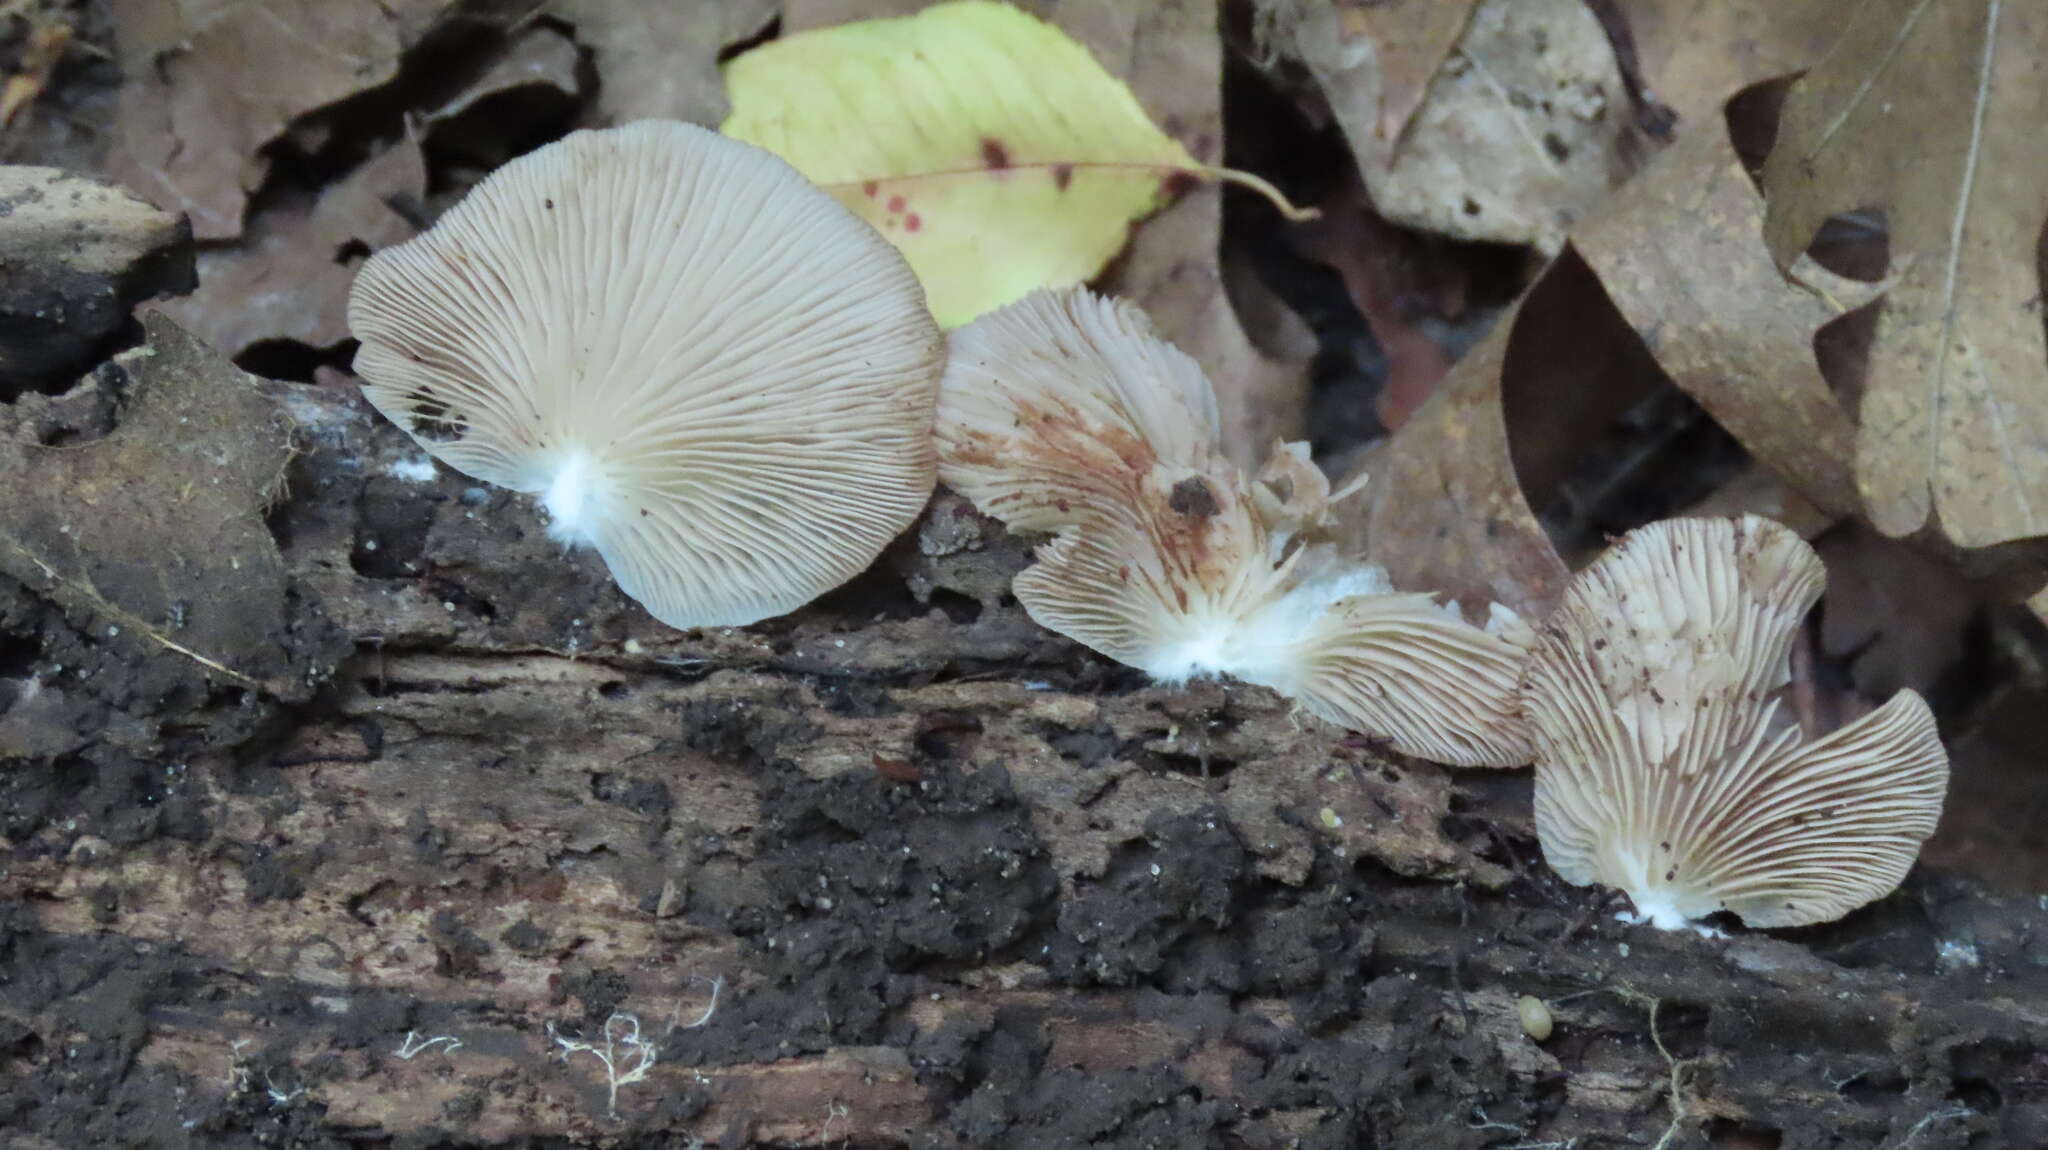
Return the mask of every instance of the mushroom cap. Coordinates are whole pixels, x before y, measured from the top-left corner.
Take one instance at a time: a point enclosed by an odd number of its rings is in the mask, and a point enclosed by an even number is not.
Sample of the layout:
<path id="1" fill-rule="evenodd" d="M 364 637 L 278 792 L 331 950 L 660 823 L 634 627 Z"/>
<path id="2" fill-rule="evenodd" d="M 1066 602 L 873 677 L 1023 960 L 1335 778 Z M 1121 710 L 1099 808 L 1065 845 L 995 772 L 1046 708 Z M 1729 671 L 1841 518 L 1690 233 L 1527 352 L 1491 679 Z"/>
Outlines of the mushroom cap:
<path id="1" fill-rule="evenodd" d="M 1947 784 L 1947 759 L 1926 704 L 1910 690 L 1828 737 L 1802 744 L 1799 728 L 1780 719 L 1776 690 L 1790 681 L 1788 652 L 1801 620 L 1822 592 L 1826 572 L 1799 535 L 1765 518 L 1667 520 L 1631 532 L 1573 580 L 1525 668 L 1520 700 L 1536 750 L 1535 820 L 1546 859 L 1569 883 L 1616 886 L 1629 894 L 1640 914 L 1668 929 L 1725 909 L 1758 928 L 1830 921 L 1895 889 L 1936 827 Z"/>
<path id="2" fill-rule="evenodd" d="M 930 433 L 944 345 L 913 272 L 879 234 L 770 153 L 690 125 L 649 120 L 603 131 L 579 131 L 500 167 L 420 237 L 372 256 L 354 282 L 349 323 L 362 345 L 355 362 L 369 401 L 437 458 L 476 478 L 540 497 L 557 539 L 596 547 L 622 589 L 671 627 L 739 625 L 790 611 L 858 573 L 922 511 L 936 477 Z"/>
<path id="3" fill-rule="evenodd" d="M 1327 540 L 1329 485 L 1301 445 L 1280 445 L 1256 481 L 1223 458 L 1213 388 L 1194 361 L 1157 337 L 1141 310 L 1079 289 L 1038 292 L 953 332 L 937 425 L 942 481 L 1014 529 L 1056 533 L 1012 587 L 1034 620 L 1167 683 L 1225 674 L 1287 693 L 1321 718 L 1388 737 L 1402 751 L 1462 766 L 1526 763 L 1529 750 L 1512 706 L 1521 650 L 1468 624 L 1426 595 L 1395 595 L 1382 569 L 1345 560 Z"/>

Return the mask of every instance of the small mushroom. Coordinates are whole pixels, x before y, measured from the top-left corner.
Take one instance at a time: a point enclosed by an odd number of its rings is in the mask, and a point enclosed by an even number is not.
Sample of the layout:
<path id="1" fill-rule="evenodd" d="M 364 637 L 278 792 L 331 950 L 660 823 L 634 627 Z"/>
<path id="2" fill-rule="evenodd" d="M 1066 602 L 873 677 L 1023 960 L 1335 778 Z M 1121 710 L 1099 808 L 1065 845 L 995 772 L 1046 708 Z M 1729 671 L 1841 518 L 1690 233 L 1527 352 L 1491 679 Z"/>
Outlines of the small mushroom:
<path id="1" fill-rule="evenodd" d="M 468 475 L 538 497 L 556 540 L 596 548 L 623 590 L 672 627 L 740 625 L 790 611 L 859 572 L 923 509 L 936 477 L 930 431 L 944 346 L 912 271 L 879 234 L 770 153 L 687 124 L 647 121 L 603 131 L 579 131 L 499 168 L 422 236 L 374 255 L 355 280 L 349 322 L 362 345 L 355 362 L 369 400 L 436 457 Z"/>
<path id="2" fill-rule="evenodd" d="M 1013 589 L 1034 620 L 1167 683 L 1224 675 L 1277 689 L 1325 720 L 1386 737 L 1403 752 L 1458 765 L 1517 765 L 1530 754 L 1511 701 L 1523 648 L 1478 628 L 1428 594 L 1395 592 L 1383 569 L 1346 558 L 1330 538 L 1331 505 L 1357 488 L 1334 493 L 1301 444 L 1280 444 L 1256 478 L 1249 478 L 1221 455 L 1214 390 L 1194 360 L 1157 337 L 1138 308 L 1079 289 L 1038 292 L 955 331 L 941 394 L 937 432 L 943 481 L 1015 530 L 1053 533 Z"/>
<path id="3" fill-rule="evenodd" d="M 1543 1000 L 1531 995 L 1522 995 L 1516 1001 L 1517 1016 L 1525 1032 L 1534 1042 L 1541 1043 L 1548 1040 L 1554 1032 L 1554 1020 L 1552 1012 Z"/>
<path id="4" fill-rule="evenodd" d="M 1770 520 L 1747 515 L 1739 519 L 1669 519 L 1632 532 L 1574 578 L 1526 668 L 1520 697 L 1536 750 L 1535 815 L 1545 859 L 1567 882 L 1618 887 L 1632 899 L 1638 919 L 1673 930 L 1725 909 L 1755 928 L 1827 922 L 1894 890 L 1938 821 L 1948 779 L 1947 759 L 1927 705 L 1911 690 L 1831 735 L 1808 742 L 1782 712 L 1776 692 L 1790 681 L 1788 650 L 1802 619 L 1822 592 L 1826 572 L 1798 534 Z"/>

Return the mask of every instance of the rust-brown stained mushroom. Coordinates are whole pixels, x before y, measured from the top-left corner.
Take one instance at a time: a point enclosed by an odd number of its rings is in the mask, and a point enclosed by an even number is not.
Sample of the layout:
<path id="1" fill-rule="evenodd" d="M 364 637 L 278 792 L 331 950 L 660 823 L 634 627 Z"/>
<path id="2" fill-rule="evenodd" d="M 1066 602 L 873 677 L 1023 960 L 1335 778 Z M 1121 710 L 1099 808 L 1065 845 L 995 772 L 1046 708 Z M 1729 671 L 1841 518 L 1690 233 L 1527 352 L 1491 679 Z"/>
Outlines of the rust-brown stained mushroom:
<path id="1" fill-rule="evenodd" d="M 1634 902 L 1636 918 L 1672 930 L 1726 910 L 1754 928 L 1794 926 L 1832 920 L 1895 889 L 1936 827 L 1946 790 L 1948 761 L 1926 704 L 1909 689 L 1838 732 L 1808 742 L 1781 710 L 1776 691 L 1790 681 L 1788 650 L 1803 617 L 1822 593 L 1825 575 L 1818 557 L 1794 532 L 1770 520 L 1748 515 L 1740 519 L 1676 519 L 1633 531 L 1574 579 L 1527 665 L 1521 696 L 1536 751 L 1535 814 L 1544 857 L 1568 882 L 1619 887 Z"/>
<path id="2" fill-rule="evenodd" d="M 612 130 L 576 132 L 498 169 L 424 235 L 371 257 L 352 290 L 349 324 L 363 344 L 355 362 L 369 400 L 436 457 L 471 476 L 538 497 L 556 539 L 596 548 L 623 590 L 675 628 L 744 624 L 792 610 L 861 571 L 924 507 L 936 478 L 931 427 L 944 345 L 909 266 L 879 234 L 770 153 L 689 125 L 648 120 Z"/>
<path id="3" fill-rule="evenodd" d="M 939 407 L 938 435 L 942 480 L 1015 530 L 1053 533 L 1013 589 L 1034 620 L 1167 683 L 1223 675 L 1274 688 L 1330 722 L 1384 736 L 1402 752 L 1456 765 L 1515 765 L 1528 761 L 1528 746 L 1511 701 L 1523 648 L 1466 622 L 1430 594 L 1395 592 L 1382 569 L 1349 559 L 1329 540 L 1331 487 L 1300 444 L 1280 445 L 1257 477 L 1248 477 L 1221 455 L 1212 386 L 1193 360 L 1156 336 L 1138 308 L 1079 289 L 1039 292 L 954 332 Z"/>

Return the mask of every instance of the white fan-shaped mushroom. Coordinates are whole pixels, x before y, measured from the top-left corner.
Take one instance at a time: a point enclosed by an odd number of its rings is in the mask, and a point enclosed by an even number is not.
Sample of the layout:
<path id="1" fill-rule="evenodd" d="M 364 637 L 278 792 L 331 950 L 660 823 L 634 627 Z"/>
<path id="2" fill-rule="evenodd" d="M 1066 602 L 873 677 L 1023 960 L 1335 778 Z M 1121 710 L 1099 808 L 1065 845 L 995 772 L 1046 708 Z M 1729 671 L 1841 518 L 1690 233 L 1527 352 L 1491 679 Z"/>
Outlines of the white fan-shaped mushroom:
<path id="1" fill-rule="evenodd" d="M 351 292 L 350 326 L 362 345 L 355 362 L 370 401 L 438 458 L 475 477 L 539 497 L 558 540 L 596 547 L 622 588 L 670 626 L 741 625 L 791 610 L 858 573 L 922 510 L 935 478 L 930 432 L 943 344 L 912 271 L 886 240 L 772 154 L 689 125 L 653 121 L 573 134 L 498 169 L 424 235 L 369 259 Z"/>
<path id="2" fill-rule="evenodd" d="M 1640 916 L 1668 930 L 1724 909 L 1761 928 L 1832 920 L 1895 889 L 1937 823 L 1947 783 L 1947 760 L 1926 704 L 1910 690 L 1833 735 L 1802 745 L 1798 727 L 1778 720 L 1775 691 L 1789 681 L 1788 647 L 1825 583 L 1821 561 L 1794 532 L 1769 520 L 1747 515 L 1739 520 L 1671 519 L 1632 532 L 1574 579 L 1526 667 L 1521 696 L 1536 751 L 1535 817 L 1545 858 L 1569 883 L 1610 885 L 1627 892 Z"/>
<path id="3" fill-rule="evenodd" d="M 1471 626 L 1424 594 L 1395 594 L 1382 569 L 1345 560 L 1328 540 L 1330 487 L 1300 444 L 1280 445 L 1255 481 L 1221 456 L 1214 391 L 1195 362 L 1156 336 L 1140 310 L 1074 288 L 1034 294 L 955 331 L 939 406 L 941 479 L 1015 529 L 1056 533 L 1013 587 L 1034 620 L 1166 682 L 1225 675 L 1278 689 L 1328 721 L 1382 735 L 1405 752 L 1464 766 L 1526 763 L 1529 751 L 1511 704 L 1522 649 Z"/>

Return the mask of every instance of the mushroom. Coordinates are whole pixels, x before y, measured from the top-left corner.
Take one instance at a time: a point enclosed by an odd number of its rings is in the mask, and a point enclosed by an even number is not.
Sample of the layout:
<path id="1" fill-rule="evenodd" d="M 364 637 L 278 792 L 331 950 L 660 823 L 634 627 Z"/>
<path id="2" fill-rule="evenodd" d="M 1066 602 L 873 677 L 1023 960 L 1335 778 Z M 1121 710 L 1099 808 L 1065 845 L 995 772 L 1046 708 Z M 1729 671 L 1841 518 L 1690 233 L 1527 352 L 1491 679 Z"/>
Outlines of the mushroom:
<path id="1" fill-rule="evenodd" d="M 1752 927 L 1794 926 L 1831 920 L 1894 890 L 1938 822 L 1948 777 L 1947 759 L 1927 705 L 1909 689 L 1852 724 L 1811 742 L 1781 711 L 1776 691 L 1790 681 L 1788 650 L 1802 619 L 1821 593 L 1826 575 L 1819 559 L 1796 533 L 1770 520 L 1746 515 L 1739 519 L 1675 519 L 1634 530 L 1574 578 L 1527 664 L 1520 696 L 1536 751 L 1535 816 L 1545 859 L 1568 883 L 1617 887 L 1633 900 L 1636 920 L 1672 930 L 1725 910 Z"/>
<path id="2" fill-rule="evenodd" d="M 1522 647 L 1470 625 L 1430 594 L 1395 592 L 1382 568 L 1346 559 L 1330 539 L 1331 507 L 1360 485 L 1335 493 L 1301 444 L 1280 444 L 1256 478 L 1249 478 L 1222 456 L 1214 390 L 1195 361 L 1158 337 L 1137 307 L 1077 289 L 1038 292 L 953 332 L 937 425 L 942 481 L 1015 530 L 1053 533 L 1012 587 L 1033 620 L 1167 683 L 1223 675 L 1274 688 L 1330 722 L 1384 736 L 1400 751 L 1458 765 L 1514 765 L 1528 761 L 1528 744 L 1512 708 Z"/>
<path id="3" fill-rule="evenodd" d="M 571 135 L 500 167 L 420 237 L 372 256 L 354 283 L 348 314 L 361 348 L 354 361 L 369 401 L 444 463 L 477 478 L 538 497 L 557 541 L 596 548 L 622 589 L 674 628 L 745 624 L 790 611 L 858 573 L 922 511 L 936 478 L 930 431 L 944 346 L 913 272 L 881 235 L 770 153 L 687 124 L 648 121 Z"/>

